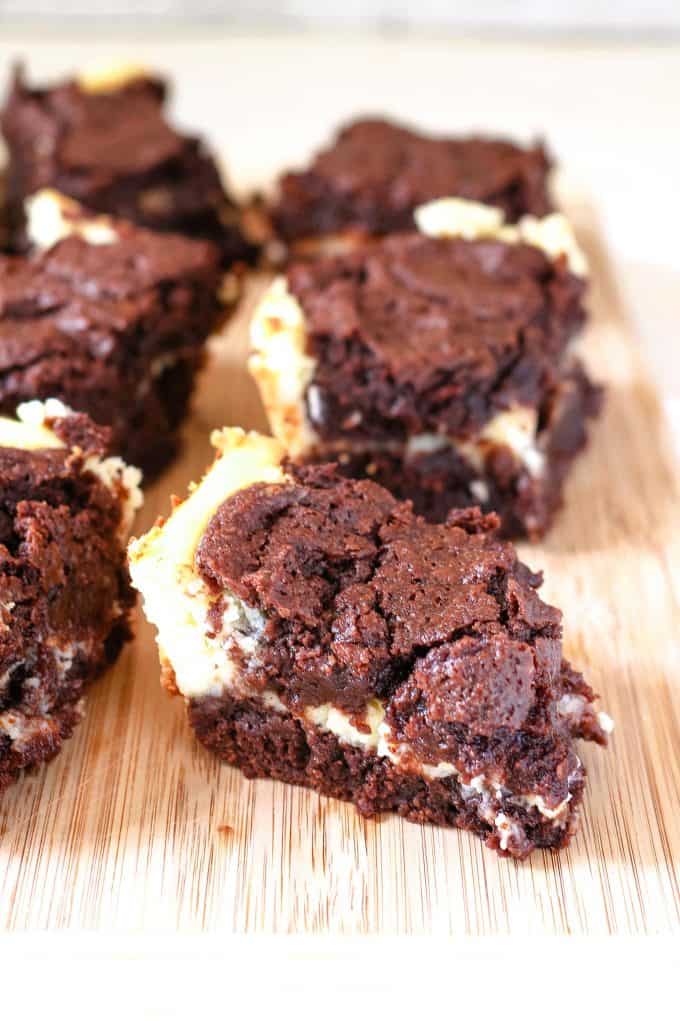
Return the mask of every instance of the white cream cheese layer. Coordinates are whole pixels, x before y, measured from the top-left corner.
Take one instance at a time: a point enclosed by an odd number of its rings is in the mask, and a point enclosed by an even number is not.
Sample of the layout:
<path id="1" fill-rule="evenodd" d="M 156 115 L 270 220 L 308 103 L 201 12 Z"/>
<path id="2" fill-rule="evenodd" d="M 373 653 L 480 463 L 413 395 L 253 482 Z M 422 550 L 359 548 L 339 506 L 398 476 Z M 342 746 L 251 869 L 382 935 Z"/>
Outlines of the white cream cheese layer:
<path id="1" fill-rule="evenodd" d="M 540 477 L 545 467 L 545 457 L 537 444 L 538 414 L 536 409 L 525 405 L 516 404 L 506 410 L 498 413 L 489 420 L 472 441 L 455 440 L 443 434 L 433 433 L 416 434 L 408 438 L 404 452 L 406 459 L 428 454 L 448 448 L 455 449 L 475 470 L 483 471 L 485 454 L 491 447 L 503 445 L 509 448 L 532 476 Z"/>
<path id="2" fill-rule="evenodd" d="M 86 214 L 82 206 L 76 201 L 52 189 L 42 189 L 27 199 L 24 204 L 26 216 L 28 238 L 35 247 L 41 250 L 47 250 L 60 241 L 70 236 L 76 236 L 94 245 L 108 245 L 116 242 L 119 236 L 115 229 L 113 219 L 103 214 Z"/>
<path id="3" fill-rule="evenodd" d="M 55 399 L 49 399 L 45 402 L 33 401 L 23 403 L 17 410 L 17 418 L 0 417 L 0 447 L 30 450 L 64 448 L 63 443 L 46 423 L 51 419 L 60 418 L 69 413 L 69 409 L 61 402 Z"/>
<path id="4" fill-rule="evenodd" d="M 344 743 L 374 751 L 378 754 L 391 757 L 384 731 L 388 731 L 383 722 L 385 714 L 384 706 L 378 699 L 369 700 L 362 718 L 362 729 L 357 728 L 352 722 L 348 714 L 329 703 L 307 708 L 304 714 L 306 720 L 313 725 L 331 732 Z"/>
<path id="5" fill-rule="evenodd" d="M 524 405 L 517 404 L 507 410 L 498 413 L 487 422 L 479 434 L 480 441 L 495 445 L 504 445 L 510 448 L 533 475 L 540 475 L 544 467 L 544 454 L 537 448 L 536 441 L 538 425 L 538 414 L 535 408 Z"/>
<path id="6" fill-rule="evenodd" d="M 129 562 L 132 581 L 143 597 L 146 616 L 156 628 L 161 658 L 174 670 L 176 687 L 187 698 L 217 695 L 234 686 L 235 666 L 225 648 L 225 637 L 239 642 L 246 654 L 255 655 L 264 620 L 259 612 L 235 597 L 228 599 L 221 634 L 213 635 L 207 620 L 215 600 L 194 565 L 196 549 L 210 521 L 222 503 L 237 491 L 258 482 L 283 483 L 288 479 L 280 466 L 285 451 L 278 441 L 238 429 L 226 429 L 213 433 L 211 440 L 218 456 L 201 481 L 192 488 L 187 498 L 176 506 L 167 520 L 159 522 L 145 535 L 129 544 Z"/>
<path id="7" fill-rule="evenodd" d="M 92 94 L 113 92 L 123 88 L 135 81 L 151 77 L 149 70 L 144 66 L 132 63 L 117 63 L 106 66 L 102 66 L 83 71 L 78 75 L 76 80 L 80 88 L 84 91 Z"/>
<path id="8" fill-rule="evenodd" d="M 453 763 L 443 761 L 435 765 L 418 762 L 409 746 L 397 741 L 390 728 L 385 722 L 385 707 L 379 700 L 374 699 L 369 702 L 362 719 L 362 727 L 358 728 L 347 713 L 328 703 L 305 709 L 304 718 L 308 723 L 332 733 L 343 743 L 371 751 L 407 771 L 418 772 L 430 780 L 451 778 L 457 778 L 463 799 L 480 798 L 480 814 L 503 834 L 505 830 L 498 820 L 498 808 L 502 799 L 527 810 L 534 809 L 556 826 L 562 826 L 566 821 L 571 794 L 556 806 L 550 807 L 542 796 L 533 794 L 512 794 L 483 773 L 466 778 Z"/>
<path id="9" fill-rule="evenodd" d="M 515 224 L 506 223 L 503 212 L 495 207 L 454 197 L 435 200 L 418 207 L 413 213 L 419 230 L 428 236 L 437 238 L 458 237 L 468 240 L 492 239 L 511 244 L 523 243 L 539 248 L 552 260 L 564 254 L 571 272 L 579 276 L 587 276 L 588 270 L 586 258 L 577 241 L 569 221 L 562 213 L 552 213 L 542 218 L 526 215 Z"/>
<path id="10" fill-rule="evenodd" d="M 590 711 L 590 705 L 586 699 L 581 695 L 575 694 L 565 694 L 559 701 L 557 705 L 557 712 L 562 716 L 568 719 L 573 727 L 578 726 L 583 716 Z M 597 722 L 606 735 L 610 735 L 615 730 L 615 724 L 612 718 L 604 711 L 597 712 Z"/>
<path id="11" fill-rule="evenodd" d="M 316 360 L 307 353 L 307 334 L 304 313 L 296 298 L 289 292 L 285 277 L 279 277 L 271 285 L 257 308 L 251 324 L 251 354 L 248 364 L 249 371 L 257 382 L 273 433 L 284 445 L 292 458 L 300 457 L 316 445 L 317 436 L 307 416 L 305 397 L 316 368 Z"/>
<path id="12" fill-rule="evenodd" d="M 122 458 L 115 456 L 104 458 L 92 456 L 86 459 L 84 463 L 84 469 L 96 475 L 100 481 L 115 493 L 122 494 L 123 499 L 121 521 L 119 532 L 121 542 L 126 542 L 136 513 L 143 504 L 143 496 L 141 488 L 142 476 L 142 471 L 134 466 L 127 465 Z"/>

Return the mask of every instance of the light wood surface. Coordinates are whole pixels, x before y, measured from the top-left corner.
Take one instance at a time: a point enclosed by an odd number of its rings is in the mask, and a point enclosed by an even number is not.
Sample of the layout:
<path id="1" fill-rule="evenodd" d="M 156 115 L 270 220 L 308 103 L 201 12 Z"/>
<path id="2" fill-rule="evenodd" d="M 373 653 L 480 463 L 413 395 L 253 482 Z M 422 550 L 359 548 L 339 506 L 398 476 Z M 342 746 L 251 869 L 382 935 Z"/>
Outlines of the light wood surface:
<path id="1" fill-rule="evenodd" d="M 565 651 L 602 696 L 602 704 L 617 722 L 609 751 L 581 746 L 589 777 L 581 829 L 570 848 L 556 855 L 538 852 L 523 864 L 499 859 L 468 834 L 412 824 L 393 817 L 363 821 L 352 807 L 270 781 L 249 782 L 198 746 L 185 720 L 183 705 L 160 690 L 152 629 L 139 620 L 137 641 L 126 651 L 116 669 L 91 692 L 86 720 L 56 762 L 12 788 L 0 805 L 0 925 L 11 928 L 236 932 L 432 933 L 462 935 L 627 934 L 680 932 L 680 565 L 678 486 L 653 387 L 646 379 L 590 210 L 572 201 L 570 209 L 594 267 L 593 321 L 583 343 L 593 373 L 608 383 L 607 409 L 569 483 L 567 507 L 546 542 L 523 550 L 530 565 L 546 569 L 545 597 L 565 610 Z M 244 369 L 248 316 L 265 280 L 252 280 L 239 313 L 223 336 L 213 341 L 214 361 L 202 379 L 182 461 L 149 493 L 135 530 L 146 528 L 207 464 L 210 428 L 225 424 L 263 427 L 262 411 Z"/>

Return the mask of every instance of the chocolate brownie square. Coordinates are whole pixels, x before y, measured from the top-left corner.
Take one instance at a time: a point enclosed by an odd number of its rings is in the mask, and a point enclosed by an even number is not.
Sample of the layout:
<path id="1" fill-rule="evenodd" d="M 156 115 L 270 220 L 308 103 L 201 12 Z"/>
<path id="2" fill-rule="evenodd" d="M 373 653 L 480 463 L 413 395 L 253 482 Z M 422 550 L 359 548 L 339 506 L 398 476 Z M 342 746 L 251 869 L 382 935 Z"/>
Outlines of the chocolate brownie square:
<path id="1" fill-rule="evenodd" d="M 400 124 L 379 118 L 354 121 L 341 130 L 330 147 L 317 155 L 308 169 L 284 174 L 279 181 L 278 198 L 272 209 L 272 222 L 279 237 L 299 251 L 313 252 L 330 244 L 346 246 L 356 239 L 412 229 L 414 208 L 437 198 L 455 196 L 496 206 L 512 223 L 525 214 L 544 216 L 552 209 L 547 185 L 551 162 L 540 143 L 526 149 L 503 139 L 480 137 L 437 138 L 420 134 Z"/>
<path id="2" fill-rule="evenodd" d="M 460 199 L 443 199 L 417 209 L 418 229 L 378 240 L 348 255 L 297 262 L 276 280 L 258 308 L 253 321 L 250 368 L 258 384 L 273 431 L 296 461 L 336 461 L 352 477 L 369 476 L 414 503 L 416 511 L 435 521 L 443 521 L 451 508 L 476 504 L 501 514 L 505 534 L 538 537 L 546 531 L 560 502 L 567 469 L 586 440 L 585 422 L 598 407 L 598 393 L 572 352 L 572 341 L 585 320 L 586 265 L 567 221 L 560 213 L 507 225 L 498 209 Z"/>
<path id="3" fill-rule="evenodd" d="M 83 76 L 43 88 L 29 87 L 20 68 L 15 72 L 0 120 L 9 155 L 7 182 L 8 215 L 15 238 L 21 235 L 24 199 L 38 190 L 49 186 L 78 200 L 90 208 L 129 220 L 156 231 L 167 231 L 212 241 L 220 248 L 223 267 L 254 258 L 255 250 L 241 235 L 238 209 L 222 184 L 216 162 L 199 138 L 179 133 L 167 120 L 163 105 L 169 88 L 164 80 L 132 66 L 96 76 Z"/>
<path id="4" fill-rule="evenodd" d="M 127 616 L 134 601 L 125 564 L 125 545 L 134 512 L 141 502 L 138 471 L 115 457 L 107 457 L 107 431 L 97 427 L 84 415 L 71 413 L 56 400 L 32 402 L 20 407 L 18 419 L 0 418 L 0 794 L 23 770 L 53 758 L 83 714 L 83 697 L 87 687 L 111 665 L 130 636 Z"/>
<path id="5" fill-rule="evenodd" d="M 573 746 L 577 737 L 605 744 L 612 720 L 595 710 L 593 691 L 562 657 L 561 614 L 536 594 L 541 581 L 496 534 L 497 517 L 471 510 L 452 513 L 445 524 L 430 524 L 374 482 L 343 479 L 332 466 L 294 466 L 278 441 L 232 428 L 213 435 L 218 457 L 203 479 L 164 521 L 129 546 L 131 578 L 143 596 L 146 614 L 157 629 L 165 685 L 185 698 L 192 725 L 200 742 L 250 777 L 271 777 L 352 801 L 364 816 L 392 810 L 412 820 L 470 829 L 502 854 L 522 858 L 536 847 L 558 848 L 567 844 L 576 827 L 586 774 Z"/>
<path id="6" fill-rule="evenodd" d="M 205 342 L 222 314 L 216 294 L 220 276 L 218 251 L 212 244 L 176 235 L 155 233 L 109 216 L 87 213 L 78 203 L 46 189 L 28 200 L 28 233 L 34 245 L 30 255 L 0 256 L 0 413 L 12 413 L 21 401 L 54 396 L 112 429 L 112 448 L 152 476 L 160 470 L 175 453 L 179 426 L 184 418 L 196 372 L 203 361 Z"/>

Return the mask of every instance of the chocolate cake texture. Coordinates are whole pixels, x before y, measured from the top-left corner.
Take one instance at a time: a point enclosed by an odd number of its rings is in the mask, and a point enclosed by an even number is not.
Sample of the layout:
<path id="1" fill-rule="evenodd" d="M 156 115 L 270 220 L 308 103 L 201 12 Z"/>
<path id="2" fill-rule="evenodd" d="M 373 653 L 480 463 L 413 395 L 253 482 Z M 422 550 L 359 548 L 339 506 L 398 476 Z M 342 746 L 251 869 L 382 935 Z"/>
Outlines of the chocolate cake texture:
<path id="1" fill-rule="evenodd" d="M 230 429 L 213 435 L 218 454 L 212 468 L 170 515 L 129 547 L 130 570 L 150 621 L 156 626 L 165 685 L 185 698 L 191 724 L 203 745 L 250 777 L 268 777 L 312 787 L 320 793 L 352 801 L 363 815 L 394 811 L 413 821 L 457 826 L 472 831 L 498 852 L 523 859 L 534 847 L 564 847 L 576 828 L 586 773 L 574 747 L 577 738 L 604 744 L 612 722 L 595 708 L 592 689 L 563 657 L 561 613 L 538 596 L 541 578 L 520 561 L 514 548 L 497 537 L 497 518 L 474 509 L 451 512 L 445 523 L 430 523 L 373 481 L 344 479 L 332 465 L 293 465 L 277 440 Z"/>
<path id="2" fill-rule="evenodd" d="M 477 505 L 500 514 L 506 535 L 537 538 L 546 532 L 562 499 L 563 484 L 572 460 L 586 443 L 586 420 L 599 409 L 599 389 L 591 383 L 572 347 L 586 319 L 587 266 L 569 224 L 561 213 L 507 224 L 499 211 L 491 207 L 450 197 L 416 209 L 417 230 L 390 236 L 351 254 L 295 263 L 270 287 L 253 318 L 250 370 L 257 381 L 272 429 L 296 461 L 307 462 L 336 461 L 350 477 L 371 477 L 413 504 L 432 521 L 442 521 L 453 507 Z"/>
<path id="3" fill-rule="evenodd" d="M 116 457 L 107 457 L 108 433 L 82 414 L 73 414 L 56 400 L 23 404 L 18 419 L 0 418 L 0 793 L 24 771 L 54 757 L 83 714 L 85 691 L 115 660 L 130 635 L 128 616 L 134 601 L 125 562 L 125 545 L 135 509 L 140 505 L 139 472 Z"/>

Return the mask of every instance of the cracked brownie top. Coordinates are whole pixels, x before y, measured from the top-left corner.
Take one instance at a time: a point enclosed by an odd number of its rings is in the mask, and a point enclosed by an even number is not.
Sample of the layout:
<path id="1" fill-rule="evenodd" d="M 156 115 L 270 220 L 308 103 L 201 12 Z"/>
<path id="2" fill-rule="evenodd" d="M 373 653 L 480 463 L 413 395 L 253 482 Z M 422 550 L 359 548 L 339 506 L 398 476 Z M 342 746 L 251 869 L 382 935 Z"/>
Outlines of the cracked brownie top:
<path id="1" fill-rule="evenodd" d="M 495 537 L 496 518 L 473 511 L 453 515 L 447 524 L 431 525 L 416 516 L 408 503 L 399 502 L 374 482 L 341 479 L 330 466 L 290 467 L 291 481 L 281 485 L 257 484 L 238 492 L 223 503 L 207 527 L 196 552 L 196 565 L 212 592 L 228 591 L 259 610 L 269 622 L 266 642 L 256 662 L 243 665 L 256 688 L 271 683 L 282 688 L 282 696 L 313 704 L 329 700 L 350 709 L 360 709 L 369 697 L 390 695 L 418 663 L 419 683 L 426 694 L 446 658 L 454 667 L 448 695 L 455 712 L 484 729 L 486 720 L 523 722 L 539 686 L 549 685 L 560 663 L 560 613 L 540 600 L 534 591 L 540 580 L 519 562 L 513 548 Z M 218 599 L 211 611 L 216 632 L 223 607 Z M 438 688 L 437 701 L 441 709 L 445 688 Z"/>

